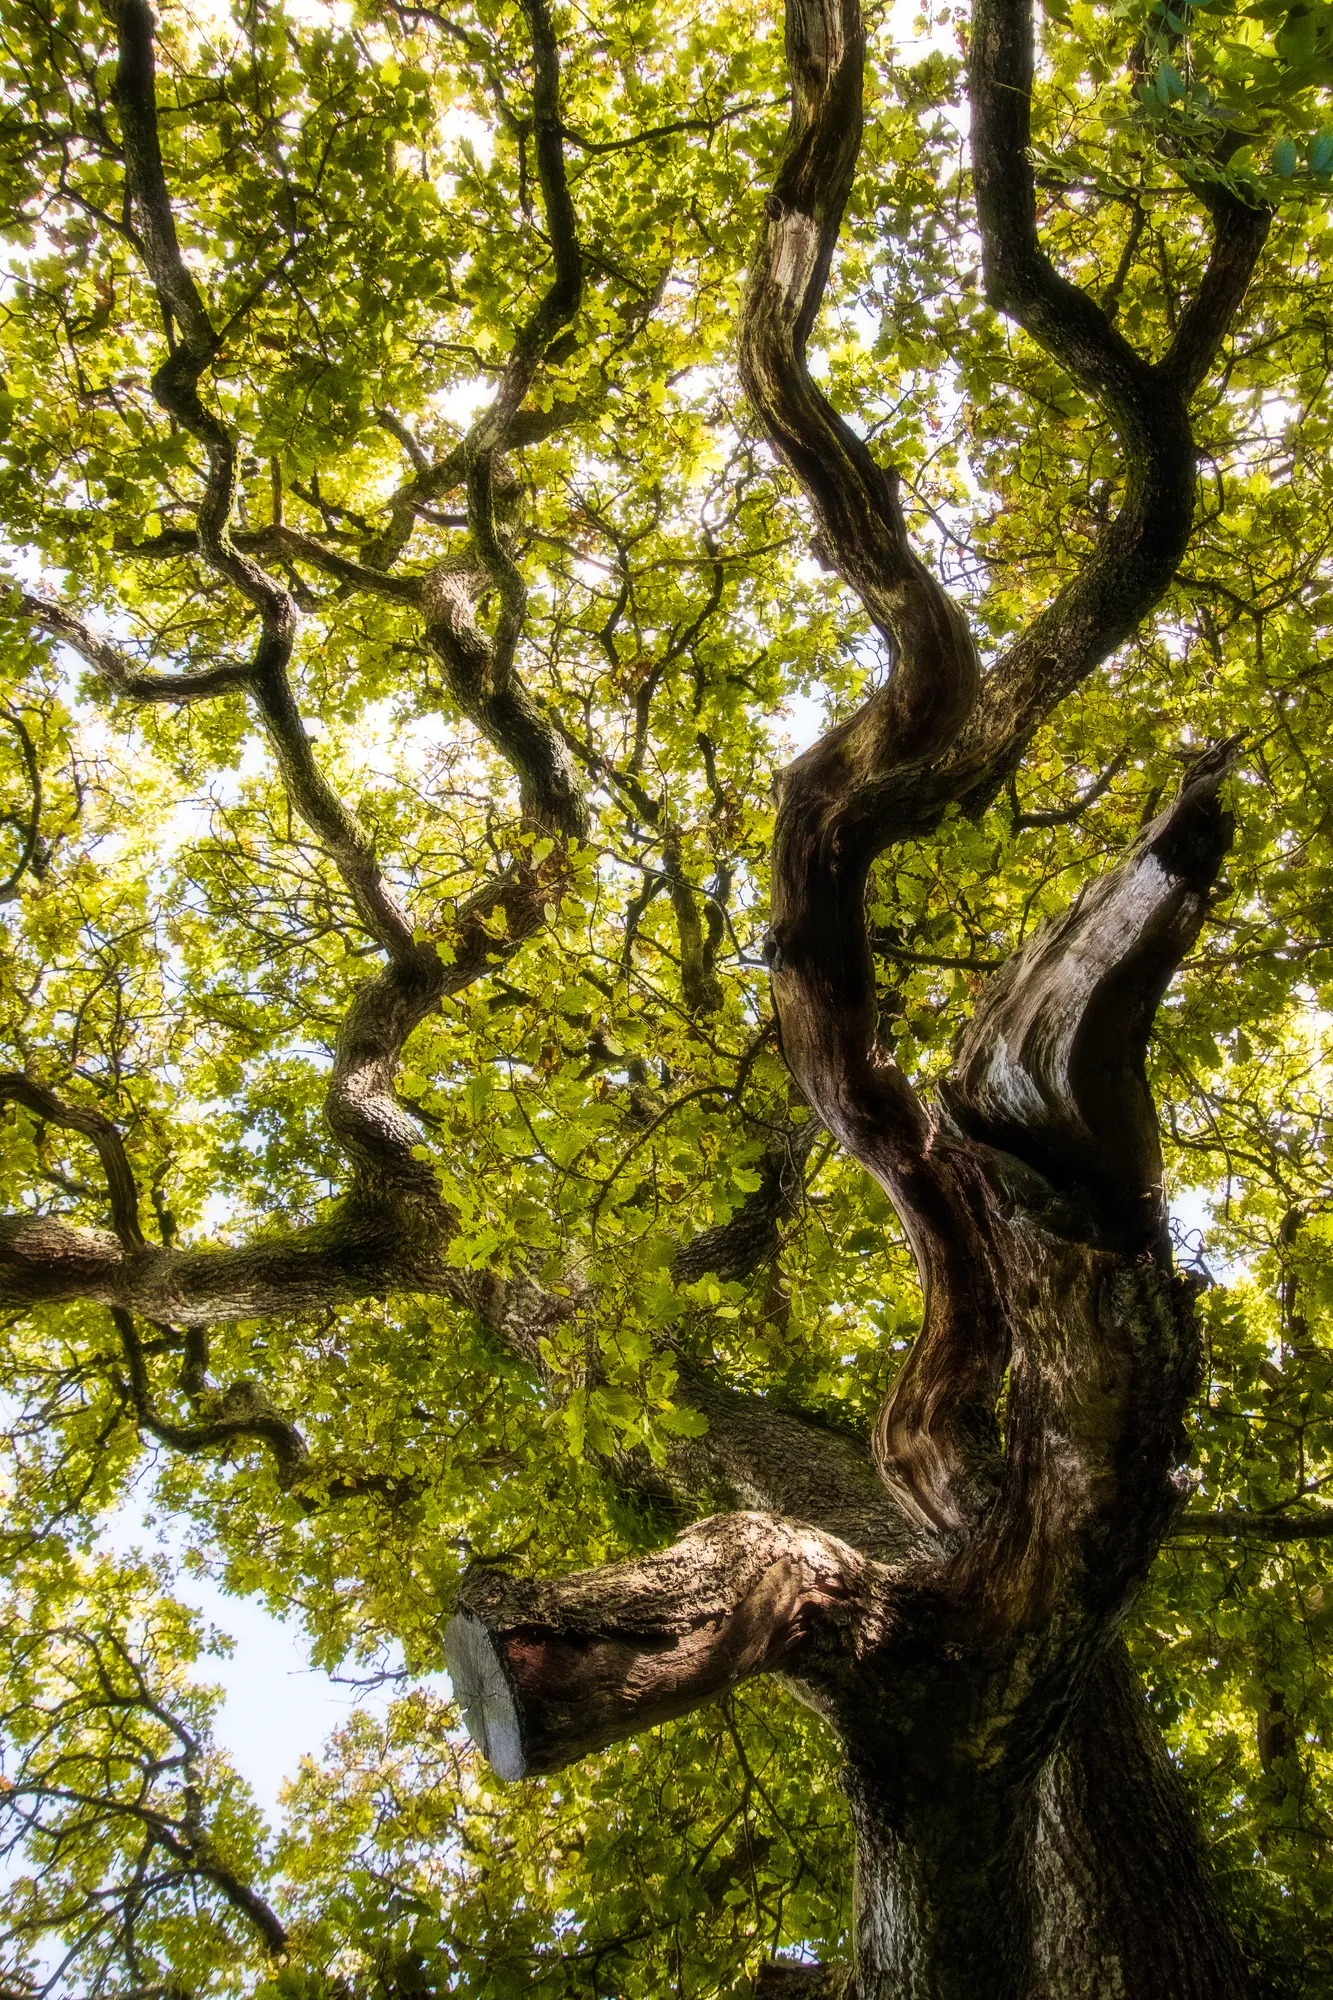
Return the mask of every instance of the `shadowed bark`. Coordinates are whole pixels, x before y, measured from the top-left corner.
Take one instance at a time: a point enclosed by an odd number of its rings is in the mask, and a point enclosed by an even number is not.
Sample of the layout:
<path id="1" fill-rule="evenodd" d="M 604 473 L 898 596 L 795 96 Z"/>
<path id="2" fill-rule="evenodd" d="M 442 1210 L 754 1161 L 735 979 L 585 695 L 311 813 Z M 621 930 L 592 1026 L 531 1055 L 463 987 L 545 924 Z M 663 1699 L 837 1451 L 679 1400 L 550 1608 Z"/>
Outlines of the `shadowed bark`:
<path id="1" fill-rule="evenodd" d="M 1124 1648 L 1114 1641 L 1096 1669 L 1041 1782 L 1039 1824 L 1032 1854 L 1039 1908 L 1033 1992 L 1043 2000 L 1099 2000 L 1108 1993 L 1171 1995 L 1173 2000 L 1231 2000 L 1243 1991 L 1236 1946 L 1224 1919 L 1183 1789 Z M 1068 1949 L 1072 1930 L 1082 1934 L 1077 1958 Z"/>
<path id="2" fill-rule="evenodd" d="M 856 1986 L 851 1967 L 827 1966 L 788 1961 L 767 1961 L 760 1969 L 754 1984 L 754 2000 L 856 2000 Z"/>

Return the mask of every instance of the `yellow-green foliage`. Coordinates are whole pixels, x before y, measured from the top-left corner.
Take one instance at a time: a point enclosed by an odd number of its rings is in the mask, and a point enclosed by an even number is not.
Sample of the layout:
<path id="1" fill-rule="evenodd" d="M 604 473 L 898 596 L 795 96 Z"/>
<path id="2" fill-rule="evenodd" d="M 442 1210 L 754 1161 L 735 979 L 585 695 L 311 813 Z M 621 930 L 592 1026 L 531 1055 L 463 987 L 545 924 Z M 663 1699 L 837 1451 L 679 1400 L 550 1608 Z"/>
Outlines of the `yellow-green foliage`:
<path id="1" fill-rule="evenodd" d="M 432 1674 L 459 1570 L 480 1557 L 547 1573 L 608 1558 L 670 1531 L 608 1487 L 605 1454 L 689 1431 L 662 1336 L 732 1379 L 835 1422 L 865 1426 L 918 1323 L 916 1281 L 884 1198 L 825 1144 L 777 1265 L 749 1284 L 671 1282 L 675 1245 L 737 1210 L 790 1103 L 762 968 L 772 778 L 797 734 L 846 711 L 887 667 L 854 599 L 811 557 L 807 517 L 741 408 L 731 355 L 743 271 L 785 119 L 780 22 L 766 0 L 557 7 L 570 178 L 587 269 L 583 307 L 529 405 L 569 404 L 568 421 L 510 459 L 513 546 L 531 595 L 519 668 L 572 742 L 593 794 L 593 834 L 543 932 L 416 1032 L 399 1083 L 458 1221 L 457 1262 L 587 1289 L 588 1305 L 549 1342 L 542 1390 L 454 1307 L 423 1299 L 219 1327 L 214 1378 L 258 1382 L 311 1447 L 301 1504 L 258 1446 L 180 1457 L 138 1435 L 108 1314 L 50 1307 L 0 1328 L 6 1446 L 1 1701 L 10 1882 L 0 1984 L 26 1995 L 71 1950 L 68 1991 L 282 1994 L 725 1996 L 772 1949 L 845 1951 L 850 1843 L 831 1737 L 770 1686 L 503 1797 L 428 1687 L 351 1722 L 289 1788 L 284 1826 L 267 1833 L 209 1730 L 196 1623 L 173 1603 L 169 1570 L 108 1557 L 107 1522 L 171 1517 L 180 1558 L 302 1620 L 318 1661 Z M 887 1027 L 919 1081 L 938 1075 L 982 977 L 1129 840 L 1199 743 L 1243 733 L 1228 890 L 1162 1012 L 1151 1061 L 1188 1253 L 1208 1268 L 1209 1373 L 1194 1425 L 1200 1507 L 1287 1508 L 1333 1479 L 1333 1216 L 1326 1123 L 1333 996 L 1333 256 L 1329 6 L 1091 6 L 1047 5 L 1035 123 L 1043 228 L 1060 268 L 1114 305 L 1130 338 L 1159 344 L 1205 259 L 1204 172 L 1278 204 L 1263 267 L 1197 419 L 1203 466 L 1197 535 L 1163 611 L 1040 732 L 1010 792 L 885 864 L 872 885 Z M 550 272 L 527 136 L 530 56 L 518 8 L 480 0 L 446 16 L 387 4 L 168 4 L 159 24 L 163 143 L 183 249 L 226 339 L 206 389 L 242 441 L 241 537 L 275 517 L 354 556 L 388 528 L 388 497 L 411 473 L 402 428 L 432 457 L 456 444 Z M 0 883 L 0 1068 L 21 1068 L 118 1121 L 167 1240 L 219 1244 L 327 1215 L 343 1176 L 320 1109 L 337 1024 L 376 958 L 337 872 L 291 810 L 242 695 L 178 710 L 115 700 L 68 653 L 7 616 L 0 626 Z M 193 526 L 200 456 L 151 397 L 165 330 L 125 224 L 109 25 L 86 0 L 4 0 L 0 134 L 8 257 L 1 339 L 0 531 L 14 584 L 42 583 L 126 649 L 179 671 L 247 652 L 248 612 L 168 536 Z M 902 477 L 913 526 L 993 649 L 1045 603 L 1111 510 L 1123 469 L 1083 395 L 981 301 L 960 99 L 962 16 L 873 18 L 867 141 L 813 366 Z M 1182 1542 L 1162 1556 L 1132 1638 L 1243 1919 L 1285 1992 L 1333 1996 L 1333 1713 L 1326 1664 L 1333 1595 L 1325 1542 Z M 301 568 L 298 695 L 326 771 L 363 820 L 423 935 L 519 841 L 513 774 L 457 716 L 411 610 Z M 106 1223 L 92 1147 L 11 1107 L 0 1114 L 0 1204 Z M 214 1877 L 180 1868 L 143 1830 L 188 1814 L 290 1930 L 282 1969 Z M 719 912 L 716 1013 L 686 1007 L 668 865 Z M 418 520 L 402 566 L 414 573 L 457 546 L 456 493 Z M 24 1773 L 59 1770 L 69 1798 L 32 1807 Z M 370 1474 L 388 1487 L 319 1505 L 335 1481 Z M 170 1404 L 176 1349 L 149 1356 Z M 198 1742 L 186 1769 L 165 1714 Z"/>

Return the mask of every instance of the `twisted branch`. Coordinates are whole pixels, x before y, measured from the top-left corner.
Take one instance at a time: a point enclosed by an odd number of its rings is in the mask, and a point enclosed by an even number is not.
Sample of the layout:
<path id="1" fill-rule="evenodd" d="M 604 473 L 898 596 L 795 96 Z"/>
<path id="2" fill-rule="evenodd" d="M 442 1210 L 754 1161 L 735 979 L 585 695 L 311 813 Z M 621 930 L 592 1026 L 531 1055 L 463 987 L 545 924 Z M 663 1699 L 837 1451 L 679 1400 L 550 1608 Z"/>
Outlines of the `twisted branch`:
<path id="1" fill-rule="evenodd" d="M 1170 585 L 1191 535 L 1197 459 L 1187 406 L 1210 368 L 1243 297 L 1267 235 L 1272 213 L 1219 190 L 1204 194 L 1214 228 L 1209 260 L 1199 287 L 1181 314 L 1173 342 L 1156 364 L 1125 340 L 1102 305 L 1058 274 L 1040 245 L 1030 145 L 1033 42 L 1031 0 L 975 0 L 969 72 L 973 167 L 987 298 L 1028 332 L 1094 399 L 1110 418 L 1122 451 L 1126 477 L 1124 497 L 1082 567 L 995 666 L 973 740 L 965 746 L 977 796 L 985 795 L 1015 762 L 1036 727 L 1073 688 L 1133 633 Z"/>
<path id="2" fill-rule="evenodd" d="M 532 122 L 539 182 L 554 266 L 552 282 L 516 337 L 494 401 L 477 419 L 461 448 L 466 477 L 469 554 L 462 562 L 440 564 L 423 583 L 427 636 L 443 665 L 455 699 L 482 734 L 501 751 L 518 775 L 525 819 L 536 828 L 577 840 L 587 836 L 588 812 L 572 761 L 562 738 L 517 677 L 514 662 L 526 615 L 527 589 L 496 521 L 497 462 L 514 434 L 519 410 L 557 334 L 575 318 L 582 297 L 582 261 L 564 161 L 558 49 L 546 0 L 522 0 L 534 58 Z M 486 592 L 494 592 L 500 604 L 493 635 L 485 638 L 475 623 L 474 605 Z"/>
<path id="3" fill-rule="evenodd" d="M 66 1105 L 54 1092 L 20 1072 L 0 1073 L 0 1102 L 15 1102 L 48 1123 L 89 1137 L 97 1150 L 106 1180 L 113 1226 L 121 1252 L 131 1255 L 148 1247 L 140 1226 L 138 1189 L 119 1130 L 112 1121 L 100 1113 Z"/>
<path id="4" fill-rule="evenodd" d="M 804 352 L 826 281 L 859 145 L 862 39 L 856 0 L 794 0 L 787 13 L 793 117 L 742 313 L 742 379 L 764 430 L 799 478 L 818 517 L 823 551 L 858 592 L 898 656 L 887 686 L 783 773 L 773 851 L 772 929 L 766 946 L 785 1055 L 804 1092 L 835 1136 L 887 1189 L 911 1241 L 926 1292 L 923 1331 L 877 1426 L 876 1455 L 887 1482 L 924 1523 L 955 1528 L 992 1490 L 998 1467 L 994 1407 L 1012 1343 L 989 1182 L 980 1159 L 926 1111 L 878 1038 L 878 1001 L 864 909 L 869 865 L 890 841 L 930 831 L 953 801 L 982 805 L 1017 759 L 1036 724 L 1142 620 L 1170 581 L 1190 530 L 1195 474 L 1187 401 L 1220 343 L 1264 239 L 1267 215 L 1221 199 L 1214 204 L 1214 254 L 1165 364 L 1156 367 L 1131 348 L 1098 303 L 1058 275 L 1039 244 L 1029 144 L 1033 56 L 1029 0 L 977 0 L 970 71 L 976 187 L 988 297 L 1031 331 L 1110 415 L 1127 457 L 1127 498 L 1086 564 L 978 689 L 975 655 L 957 611 L 908 549 L 893 486 L 809 380 Z M 1155 951 L 1162 984 L 1179 957 L 1173 923 L 1151 898 L 1156 943 L 1108 933 L 1097 973 L 1090 959 L 1073 973 L 1067 1029 L 1091 1050 L 1127 993 L 1132 1001 L 1104 1054 L 1108 1078 L 1141 1078 L 1141 1043 L 1161 990 L 1141 963 Z M 1106 1160 L 1103 1183 L 1141 1203 L 1130 1233 L 1159 1218 L 1153 1118 L 1140 1080 L 1127 1107 L 1122 1159 Z M 1045 1115 L 1030 1084 L 1005 1122 L 973 1120 L 992 1140 L 1035 1158 L 1043 1114 L 1072 1131 L 1055 1079 L 1056 1054 Z M 1178 929 L 1200 920 L 1218 849 L 1179 888 Z M 1078 1153 L 1086 1179 L 1109 1123 L 1114 1091 L 1108 1083 Z M 1027 960 L 1010 975 L 1041 1014 Z M 978 1111 L 983 1092 L 976 1063 L 961 1085 Z M 1102 979 L 1100 1011 L 1082 985 Z M 1076 1093 L 1080 1112 L 1091 1111 L 1085 1079 Z"/>
<path id="5" fill-rule="evenodd" d="M 225 662 L 192 674 L 159 674 L 138 669 L 133 662 L 64 607 L 30 592 L 20 592 L 15 601 L 15 611 L 64 643 L 90 665 L 114 692 L 136 701 L 187 704 L 248 686 L 252 670 L 247 662 Z"/>
<path id="6" fill-rule="evenodd" d="M 164 1416 L 154 1402 L 145 1356 L 131 1313 L 119 1307 L 110 1311 L 125 1355 L 130 1400 L 139 1426 L 161 1442 L 189 1456 L 251 1438 L 265 1444 L 271 1450 L 280 1485 L 289 1487 L 309 1463 L 309 1449 L 299 1429 L 270 1405 L 252 1383 L 235 1383 L 220 1396 L 221 1414 L 211 1420 L 185 1425 Z"/>
<path id="7" fill-rule="evenodd" d="M 24 876 L 30 868 L 39 875 L 42 869 L 42 847 L 41 824 L 43 805 L 42 774 L 31 736 L 20 714 L 0 704 L 0 713 L 10 724 L 17 738 L 31 794 L 31 806 L 26 822 L 17 815 L 1 815 L 20 835 L 21 844 L 18 858 L 8 878 L 0 884 L 0 904 L 14 899 Z"/>
<path id="8" fill-rule="evenodd" d="M 912 550 L 899 504 L 897 475 L 883 469 L 815 385 L 807 371 L 806 348 L 825 288 L 858 156 L 861 132 L 864 44 L 858 0 L 800 0 L 787 10 L 787 58 L 792 90 L 791 122 L 742 308 L 738 359 L 743 387 L 770 441 L 792 468 L 816 513 L 822 552 L 859 595 L 897 660 L 889 684 L 858 716 L 809 754 L 827 765 L 836 755 L 878 779 L 885 763 L 936 756 L 955 736 L 975 703 L 980 674 L 972 639 L 960 612 Z"/>

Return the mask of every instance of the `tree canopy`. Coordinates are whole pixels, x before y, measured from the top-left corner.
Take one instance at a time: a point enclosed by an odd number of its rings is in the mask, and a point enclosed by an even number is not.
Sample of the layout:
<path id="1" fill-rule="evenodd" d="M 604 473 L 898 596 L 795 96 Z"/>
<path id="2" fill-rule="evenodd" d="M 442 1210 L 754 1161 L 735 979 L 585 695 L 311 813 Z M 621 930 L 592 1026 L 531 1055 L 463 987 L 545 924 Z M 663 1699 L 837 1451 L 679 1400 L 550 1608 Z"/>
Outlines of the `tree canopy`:
<path id="1" fill-rule="evenodd" d="M 848 1959 L 852 1836 L 834 1731 L 768 1676 L 559 1770 L 507 1784 L 469 1743 L 433 1676 L 463 1578 L 559 1576 L 659 1550 L 745 1487 L 719 1467 L 744 1397 L 804 1478 L 868 1435 L 923 1320 L 917 1265 L 892 1205 L 790 1075 L 769 992 L 774 777 L 798 750 L 894 682 L 897 643 L 766 399 L 757 306 L 738 377 L 738 326 L 756 239 L 794 215 L 783 24 L 767 1 L 287 5 L 4 0 L 1 130 L 6 238 L 0 504 L 7 573 L 0 669 L 0 1274 L 4 1429 L 0 1989 L 14 1995 L 732 1995 L 769 1960 Z M 1126 1628 L 1261 1993 L 1333 1995 L 1333 1692 L 1324 1662 L 1333 1606 L 1333 1196 L 1324 1105 L 1333 1057 L 1333 566 L 1333 9 L 1050 0 L 1038 25 L 1029 158 L 1044 253 L 1124 348 L 1173 364 L 1197 450 L 1102 375 L 1061 358 L 983 259 L 966 99 L 968 11 L 867 13 L 864 131 L 810 349 L 814 380 L 884 468 L 914 546 L 965 612 L 985 676 L 1045 648 L 1065 664 L 986 767 L 904 827 L 869 879 L 880 1032 L 918 1092 L 940 1084 L 990 976 L 1121 856 L 1220 743 L 1234 836 L 1223 881 L 1157 1017 L 1149 1057 L 1181 1267 L 1196 1278 L 1206 1367 L 1189 1415 L 1190 1489 Z M 397 1687 L 303 1766 L 270 1828 L 210 1732 L 209 1631 L 172 1593 L 178 1567 L 299 1620 L 321 1665 Z M 1156 547 L 1107 660 L 1069 636 L 1115 545 L 1134 450 L 1182 487 L 1189 548 Z"/>

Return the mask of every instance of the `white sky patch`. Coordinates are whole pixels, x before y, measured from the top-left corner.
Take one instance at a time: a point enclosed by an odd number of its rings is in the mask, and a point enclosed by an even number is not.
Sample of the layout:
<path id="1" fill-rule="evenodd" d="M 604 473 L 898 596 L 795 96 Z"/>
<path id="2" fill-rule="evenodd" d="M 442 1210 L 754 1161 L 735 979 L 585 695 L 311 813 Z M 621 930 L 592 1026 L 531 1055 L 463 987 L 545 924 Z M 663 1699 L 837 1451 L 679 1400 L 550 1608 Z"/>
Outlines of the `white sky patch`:
<path id="1" fill-rule="evenodd" d="M 796 691 L 789 696 L 776 717 L 777 733 L 784 748 L 789 748 L 792 756 L 800 755 L 817 741 L 828 726 L 826 698 L 813 692 Z"/>
<path id="2" fill-rule="evenodd" d="M 1184 1188 L 1169 1196 L 1168 1209 L 1178 1263 L 1202 1265 L 1214 1281 L 1223 1285 L 1231 1284 L 1246 1274 L 1246 1261 L 1239 1257 L 1230 1257 L 1212 1240 L 1215 1224 L 1215 1207 L 1224 1199 L 1221 1193 L 1198 1188 Z"/>
<path id="3" fill-rule="evenodd" d="M 341 30 L 351 28 L 355 18 L 355 9 L 352 0 L 285 0 L 285 11 L 291 19 L 300 25 L 315 28 L 331 25 Z"/>
<path id="4" fill-rule="evenodd" d="M 105 1521 L 99 1543 L 103 1552 L 123 1556 L 137 1549 L 166 1552 L 172 1564 L 171 1594 L 235 1642 L 230 1656 L 201 1655 L 191 1672 L 198 1684 L 221 1686 L 225 1698 L 213 1721 L 213 1741 L 229 1755 L 272 1827 L 281 1821 L 280 1791 L 285 1783 L 297 1776 L 303 1757 L 319 1758 L 330 1734 L 344 1724 L 353 1710 L 367 1708 L 381 1715 L 403 1689 L 397 1680 L 375 1687 L 348 1685 L 311 1664 L 310 1646 L 298 1619 L 277 1617 L 257 1599 L 228 1595 L 210 1577 L 185 1569 L 179 1530 L 154 1523 L 129 1505 Z"/>
<path id="5" fill-rule="evenodd" d="M 725 370 L 716 364 L 700 363 L 681 370 L 672 377 L 673 390 L 678 397 L 703 403 L 716 396 L 727 388 L 729 379 Z"/>
<path id="6" fill-rule="evenodd" d="M 478 376 L 465 379 L 433 394 L 430 399 L 431 407 L 445 420 L 461 430 L 467 430 L 481 411 L 493 399 L 494 387 L 489 378 Z"/>
<path id="7" fill-rule="evenodd" d="M 958 48 L 955 32 L 955 15 L 953 9 L 923 7 L 920 0 L 894 0 L 888 12 L 888 32 L 901 54 L 911 60 L 919 60 L 933 51 L 956 55 Z"/>
<path id="8" fill-rule="evenodd" d="M 214 1736 L 249 1785 L 271 1826 L 281 1819 L 280 1793 L 284 1784 L 297 1776 L 303 1757 L 319 1759 L 329 1736 L 346 1722 L 354 1708 L 383 1713 L 403 1688 L 394 1681 L 378 1687 L 351 1687 L 312 1665 L 308 1642 L 297 1621 L 278 1619 L 257 1600 L 228 1596 L 208 1577 L 181 1575 L 174 1584 L 175 1594 L 232 1637 L 236 1646 L 228 1659 L 205 1658 L 196 1665 L 196 1679 L 222 1686 L 225 1700 L 214 1722 Z"/>
<path id="9" fill-rule="evenodd" d="M 888 15 L 888 27 L 899 65 L 908 68 L 936 52 L 956 58 L 960 52 L 957 30 L 957 13 L 951 8 L 923 8 L 919 0 L 893 0 Z M 965 143 L 970 135 L 970 108 L 965 100 L 961 104 L 940 106 L 938 115 L 955 129 Z"/>
<path id="10" fill-rule="evenodd" d="M 455 105 L 446 109 L 437 120 L 436 131 L 445 142 L 466 143 L 480 166 L 489 167 L 494 157 L 494 132 L 492 126 L 467 106 Z M 453 176 L 447 175 L 440 178 L 452 182 Z M 442 186 L 439 191 L 444 195 L 446 191 Z M 450 185 L 448 193 L 453 191 Z"/>

